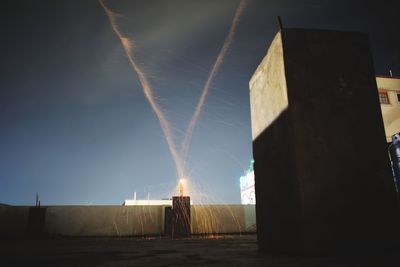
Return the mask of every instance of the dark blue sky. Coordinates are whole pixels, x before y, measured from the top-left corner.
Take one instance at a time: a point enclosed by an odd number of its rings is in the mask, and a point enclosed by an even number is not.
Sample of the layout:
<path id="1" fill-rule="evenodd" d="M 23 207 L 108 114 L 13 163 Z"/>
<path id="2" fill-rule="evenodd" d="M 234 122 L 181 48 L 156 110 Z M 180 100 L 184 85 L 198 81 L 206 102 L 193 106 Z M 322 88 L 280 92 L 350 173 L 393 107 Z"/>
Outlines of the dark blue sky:
<path id="1" fill-rule="evenodd" d="M 150 191 L 150 198 L 169 197 L 175 191 L 176 179 L 174 165 L 157 119 L 143 95 L 141 86 L 124 53 L 123 49 L 98 1 L 77 1 L 11 0 L 1 2 L 0 83 L 0 203 L 17 204 L 33 204 L 38 191 L 43 204 L 120 204 L 137 190 L 138 198 L 145 198 Z M 234 41 L 214 81 L 194 133 L 189 153 L 188 166 L 190 178 L 203 202 L 224 203 L 240 203 L 239 179 L 252 158 L 248 87 L 250 77 L 265 54 L 271 40 L 278 29 L 276 16 L 281 15 L 286 27 L 307 27 L 368 32 L 370 38 L 377 74 L 387 74 L 391 68 L 395 75 L 400 75 L 400 40 L 398 32 L 399 25 L 394 1 L 381 1 L 377 4 L 360 1 L 314 0 L 304 1 L 285 1 L 249 0 L 240 20 Z M 149 78 L 159 102 L 172 125 L 175 141 L 179 144 L 211 68 L 227 34 L 238 1 L 229 0 L 175 1 L 137 1 L 122 0 L 105 2 L 110 9 L 122 15 L 118 20 L 122 32 L 134 42 L 134 56 Z"/>

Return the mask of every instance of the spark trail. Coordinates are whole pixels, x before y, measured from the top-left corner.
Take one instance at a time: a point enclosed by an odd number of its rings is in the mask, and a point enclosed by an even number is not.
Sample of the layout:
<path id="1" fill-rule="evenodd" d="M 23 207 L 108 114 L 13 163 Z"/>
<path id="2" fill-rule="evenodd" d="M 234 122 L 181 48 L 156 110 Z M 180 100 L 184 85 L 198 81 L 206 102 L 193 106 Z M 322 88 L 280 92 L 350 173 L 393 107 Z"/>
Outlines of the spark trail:
<path id="1" fill-rule="evenodd" d="M 195 110 L 191 119 L 185 132 L 184 138 L 181 144 L 180 151 L 180 155 L 183 160 L 185 160 L 187 155 L 194 128 L 196 124 L 205 101 L 209 91 L 209 89 L 215 76 L 216 75 L 231 44 L 234 38 L 234 37 L 239 19 L 247 1 L 245 0 L 241 0 L 237 8 L 234 16 L 227 36 L 222 47 L 212 68 L 210 72 Z"/>
<path id="2" fill-rule="evenodd" d="M 135 61 L 133 55 L 133 45 L 129 38 L 123 36 L 119 30 L 117 25 L 116 18 L 117 14 L 113 12 L 104 4 L 103 0 L 99 0 L 100 3 L 108 17 L 113 30 L 121 42 L 127 57 L 132 67 L 136 73 L 143 88 L 143 91 L 145 96 L 158 119 L 164 135 L 166 139 L 169 150 L 173 158 L 175 165 L 177 174 L 179 179 L 186 177 L 186 174 L 183 160 L 186 158 L 194 128 L 196 124 L 205 101 L 210 87 L 214 78 L 218 71 L 229 48 L 233 40 L 240 16 L 246 4 L 246 0 L 241 0 L 233 18 L 228 34 L 213 66 L 210 72 L 197 105 L 186 129 L 182 143 L 179 152 L 177 149 L 173 139 L 170 124 L 165 115 L 155 100 L 152 88 L 145 74 L 140 67 Z"/>
<path id="3" fill-rule="evenodd" d="M 154 98 L 153 91 L 151 86 L 147 79 L 145 74 L 140 67 L 135 61 L 132 55 L 132 50 L 133 44 L 128 38 L 123 36 L 119 30 L 116 21 L 116 14 L 106 7 L 102 0 L 99 1 L 109 19 L 111 25 L 113 30 L 120 40 L 123 46 L 124 50 L 131 65 L 134 70 L 137 74 L 143 89 L 144 94 L 146 98 L 151 106 L 159 121 L 163 132 L 167 142 L 169 150 L 173 158 L 175 164 L 176 170 L 178 177 L 184 177 L 184 171 L 181 158 L 177 150 L 172 136 L 171 129 L 170 125 L 165 115 L 160 108 Z"/>

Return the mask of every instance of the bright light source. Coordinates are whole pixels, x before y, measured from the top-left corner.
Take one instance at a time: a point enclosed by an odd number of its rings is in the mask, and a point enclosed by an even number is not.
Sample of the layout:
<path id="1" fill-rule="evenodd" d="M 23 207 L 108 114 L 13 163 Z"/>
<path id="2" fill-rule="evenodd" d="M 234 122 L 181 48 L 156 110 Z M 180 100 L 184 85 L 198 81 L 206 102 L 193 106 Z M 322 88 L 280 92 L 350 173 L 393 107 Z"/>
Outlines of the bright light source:
<path id="1" fill-rule="evenodd" d="M 180 179 L 179 181 L 178 188 L 179 194 L 180 196 L 184 196 L 184 187 L 183 185 L 185 181 L 185 179 Z"/>

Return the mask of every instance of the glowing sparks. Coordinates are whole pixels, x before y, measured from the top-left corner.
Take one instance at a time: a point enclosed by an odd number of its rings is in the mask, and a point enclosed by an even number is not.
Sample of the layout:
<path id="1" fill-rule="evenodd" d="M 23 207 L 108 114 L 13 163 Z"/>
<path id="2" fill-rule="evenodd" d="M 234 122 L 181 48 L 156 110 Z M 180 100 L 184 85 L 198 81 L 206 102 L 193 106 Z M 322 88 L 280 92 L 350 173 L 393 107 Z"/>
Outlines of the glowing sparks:
<path id="1" fill-rule="evenodd" d="M 233 18 L 228 34 L 220 51 L 210 73 L 206 82 L 199 100 L 194 113 L 191 119 L 185 132 L 185 135 L 181 145 L 180 153 L 182 158 L 186 159 L 187 154 L 193 131 L 208 93 L 212 82 L 222 63 L 226 53 L 228 50 L 233 40 L 236 30 L 239 19 L 242 12 L 246 4 L 246 0 L 241 0 Z"/>
<path id="2" fill-rule="evenodd" d="M 103 0 L 99 0 L 100 3 L 108 17 L 113 30 L 119 39 L 123 47 L 127 57 L 133 69 L 136 73 L 142 86 L 144 95 L 152 108 L 158 119 L 164 135 L 167 142 L 168 148 L 176 166 L 177 177 L 185 177 L 185 167 L 183 162 L 186 159 L 189 146 L 193 132 L 213 80 L 218 71 L 229 48 L 233 40 L 240 16 L 246 4 L 246 0 L 241 0 L 233 18 L 228 34 L 207 79 L 195 110 L 184 134 L 184 137 L 179 152 L 177 149 L 172 136 L 171 127 L 169 122 L 156 101 L 154 97 L 153 90 L 144 72 L 136 62 L 133 56 L 133 42 L 128 38 L 123 36 L 118 28 L 116 18 L 118 15 L 113 12 L 104 4 Z M 180 195 L 183 196 L 184 192 L 183 181 L 181 178 L 178 185 L 178 190 Z"/>
<path id="3" fill-rule="evenodd" d="M 154 98 L 152 88 L 145 75 L 145 74 L 139 66 L 134 60 L 132 53 L 132 42 L 127 38 L 122 35 L 118 28 L 116 21 L 116 15 L 110 10 L 106 7 L 102 0 L 99 1 L 108 17 L 113 30 L 120 40 L 123 46 L 124 50 L 131 65 L 137 74 L 143 89 L 144 94 L 149 103 L 157 117 L 167 142 L 169 150 L 173 158 L 175 165 L 178 177 L 184 175 L 184 169 L 183 171 L 182 161 L 179 155 L 172 137 L 171 128 L 169 123 L 164 114 L 161 110 Z"/>
<path id="4" fill-rule="evenodd" d="M 179 196 L 182 196 L 180 197 L 184 196 L 184 184 L 185 180 L 184 179 L 180 179 L 179 182 L 178 186 Z"/>

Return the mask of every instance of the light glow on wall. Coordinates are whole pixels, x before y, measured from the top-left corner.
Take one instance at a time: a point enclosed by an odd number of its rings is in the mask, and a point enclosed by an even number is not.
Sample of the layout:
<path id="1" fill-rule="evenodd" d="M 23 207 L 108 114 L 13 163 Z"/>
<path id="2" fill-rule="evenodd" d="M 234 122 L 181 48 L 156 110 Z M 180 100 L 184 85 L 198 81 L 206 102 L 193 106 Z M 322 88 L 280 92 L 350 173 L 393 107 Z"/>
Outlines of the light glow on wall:
<path id="1" fill-rule="evenodd" d="M 255 199 L 255 182 L 253 164 L 254 164 L 254 160 L 252 160 L 248 169 L 243 176 L 240 177 L 240 181 L 241 199 L 241 204 L 255 204 L 256 200 Z"/>

